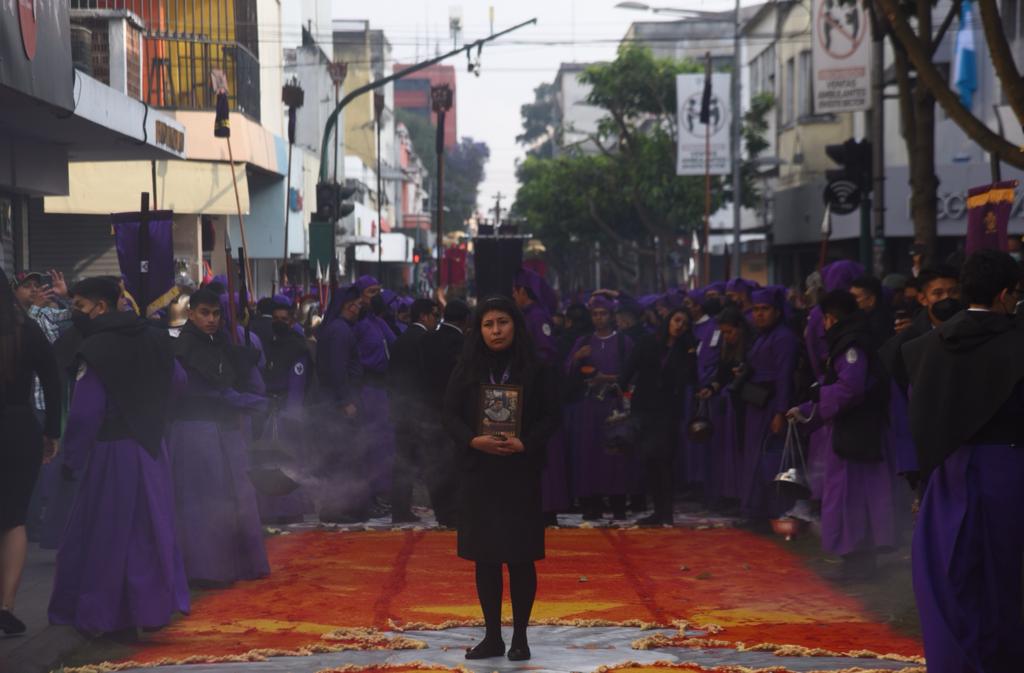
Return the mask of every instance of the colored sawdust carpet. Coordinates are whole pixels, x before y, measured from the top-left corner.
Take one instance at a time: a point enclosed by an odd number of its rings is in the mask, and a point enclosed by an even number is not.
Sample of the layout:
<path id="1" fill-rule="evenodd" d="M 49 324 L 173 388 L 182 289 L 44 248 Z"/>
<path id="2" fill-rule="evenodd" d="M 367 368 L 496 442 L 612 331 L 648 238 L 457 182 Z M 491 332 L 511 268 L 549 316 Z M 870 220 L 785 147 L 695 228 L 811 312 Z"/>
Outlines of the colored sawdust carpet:
<path id="1" fill-rule="evenodd" d="M 674 529 L 646 530 L 550 530 L 547 536 L 547 559 L 538 564 L 540 583 L 533 623 L 582 626 L 621 625 L 673 627 L 633 643 L 636 649 L 729 647 L 741 651 L 775 652 L 783 656 L 880 655 L 907 662 L 920 662 L 921 643 L 897 633 L 871 615 L 854 599 L 836 590 L 804 567 L 800 559 L 766 538 L 735 529 Z M 192 614 L 151 636 L 127 659 L 143 663 L 228 660 L 250 657 L 352 650 L 422 648 L 423 643 L 400 632 L 479 624 L 472 563 L 456 558 L 454 533 L 433 531 L 353 532 L 308 531 L 267 540 L 272 574 L 267 578 L 204 594 L 194 602 Z"/>

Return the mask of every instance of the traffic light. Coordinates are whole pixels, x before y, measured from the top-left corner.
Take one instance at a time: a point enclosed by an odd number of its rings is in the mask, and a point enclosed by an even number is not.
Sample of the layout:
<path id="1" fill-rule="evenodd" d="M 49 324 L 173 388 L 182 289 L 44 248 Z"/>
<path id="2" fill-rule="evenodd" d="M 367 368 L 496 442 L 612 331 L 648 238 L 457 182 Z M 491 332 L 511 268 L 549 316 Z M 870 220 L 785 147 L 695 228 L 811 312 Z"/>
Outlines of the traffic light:
<path id="1" fill-rule="evenodd" d="M 828 182 L 833 183 L 843 181 L 853 182 L 864 194 L 870 192 L 872 188 L 872 147 L 870 141 L 849 139 L 845 143 L 826 146 L 825 151 L 828 157 L 841 167 L 837 169 L 827 169 L 825 173 Z"/>
<path id="2" fill-rule="evenodd" d="M 423 256 L 423 251 L 421 247 L 415 246 L 413 250 L 413 264 L 420 264 Z"/>
<path id="3" fill-rule="evenodd" d="M 355 187 L 344 186 L 336 183 L 320 182 L 316 186 L 317 208 L 316 212 L 318 219 L 334 222 L 352 213 L 354 209 L 354 204 L 348 201 L 356 191 Z"/>

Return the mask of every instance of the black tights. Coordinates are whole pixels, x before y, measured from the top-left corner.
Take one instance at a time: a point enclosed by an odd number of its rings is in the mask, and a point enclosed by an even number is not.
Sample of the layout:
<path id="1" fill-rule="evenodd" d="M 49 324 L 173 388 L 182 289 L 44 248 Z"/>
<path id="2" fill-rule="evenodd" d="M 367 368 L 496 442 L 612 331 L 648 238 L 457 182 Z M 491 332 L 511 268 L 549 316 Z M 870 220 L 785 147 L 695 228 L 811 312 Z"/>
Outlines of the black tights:
<path id="1" fill-rule="evenodd" d="M 509 563 L 510 590 L 513 618 L 513 645 L 525 645 L 527 628 L 530 618 L 537 588 L 537 576 L 534 562 Z M 486 626 L 485 640 L 501 640 L 501 607 L 503 592 L 502 564 L 477 561 L 476 566 L 476 586 Z"/>

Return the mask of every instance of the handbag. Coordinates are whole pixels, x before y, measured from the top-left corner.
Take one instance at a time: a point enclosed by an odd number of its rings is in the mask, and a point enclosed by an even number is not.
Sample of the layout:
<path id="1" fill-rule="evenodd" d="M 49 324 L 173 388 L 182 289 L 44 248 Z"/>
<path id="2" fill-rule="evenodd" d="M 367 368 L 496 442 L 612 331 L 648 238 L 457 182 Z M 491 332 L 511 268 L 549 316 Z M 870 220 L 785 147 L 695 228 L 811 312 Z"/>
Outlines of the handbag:
<path id="1" fill-rule="evenodd" d="M 759 409 L 765 408 L 770 400 L 774 393 L 774 388 L 771 384 L 761 383 L 755 383 L 747 381 L 742 384 L 740 391 L 740 398 L 744 403 L 749 404 Z"/>
<path id="2" fill-rule="evenodd" d="M 711 439 L 714 431 L 714 427 L 710 420 L 708 410 L 708 401 L 704 399 L 700 399 L 694 416 L 688 424 L 687 429 L 687 435 L 689 439 L 695 442 L 705 442 Z"/>
<path id="3" fill-rule="evenodd" d="M 636 418 L 631 413 L 629 397 L 629 392 L 620 396 L 620 403 L 604 421 L 603 426 L 603 444 L 605 453 L 611 455 L 621 455 L 632 453 L 636 448 L 639 436 L 639 424 Z"/>

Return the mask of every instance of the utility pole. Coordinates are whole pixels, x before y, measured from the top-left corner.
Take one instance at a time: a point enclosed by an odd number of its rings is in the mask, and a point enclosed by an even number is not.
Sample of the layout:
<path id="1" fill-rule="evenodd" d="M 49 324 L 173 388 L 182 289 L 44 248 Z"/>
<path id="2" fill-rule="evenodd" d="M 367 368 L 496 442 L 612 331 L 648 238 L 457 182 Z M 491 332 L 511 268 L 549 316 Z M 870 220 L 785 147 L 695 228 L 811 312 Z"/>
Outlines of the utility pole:
<path id="1" fill-rule="evenodd" d="M 435 148 L 437 157 L 436 217 L 437 277 L 437 288 L 442 288 L 442 265 L 444 261 L 444 246 L 443 241 L 444 227 L 443 223 L 444 217 L 443 209 L 444 179 L 445 120 L 446 115 L 453 103 L 453 93 L 450 87 L 446 84 L 431 88 L 432 109 L 437 116 L 436 144 Z"/>
<path id="2" fill-rule="evenodd" d="M 741 45 L 741 25 L 740 0 L 736 0 L 734 12 L 733 69 L 731 77 L 731 93 L 732 125 L 731 140 L 733 203 L 733 244 L 732 277 L 737 278 L 741 276 L 741 124 L 742 119 L 741 98 L 741 83 L 742 61 L 740 49 Z"/>
<path id="3" fill-rule="evenodd" d="M 875 276 L 881 278 L 884 272 L 885 237 L 885 152 L 884 71 L 884 39 L 883 22 L 878 15 L 875 7 L 871 4 L 872 32 L 872 103 L 871 126 L 872 166 L 872 189 L 871 202 L 872 206 L 873 264 L 873 272 Z"/>
<path id="4" fill-rule="evenodd" d="M 502 222 L 501 213 L 502 213 L 501 202 L 505 195 L 503 195 L 500 191 L 493 197 L 495 200 L 495 206 L 493 210 L 495 217 L 495 228 L 500 227 Z"/>
<path id="5" fill-rule="evenodd" d="M 377 244 L 378 260 L 377 271 L 378 277 L 383 283 L 383 261 L 382 238 L 383 228 L 382 211 L 384 196 L 383 189 L 381 140 L 382 132 L 382 118 L 384 110 L 384 93 L 374 92 L 374 104 L 376 128 L 376 140 L 377 166 L 376 170 L 377 176 Z"/>

